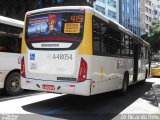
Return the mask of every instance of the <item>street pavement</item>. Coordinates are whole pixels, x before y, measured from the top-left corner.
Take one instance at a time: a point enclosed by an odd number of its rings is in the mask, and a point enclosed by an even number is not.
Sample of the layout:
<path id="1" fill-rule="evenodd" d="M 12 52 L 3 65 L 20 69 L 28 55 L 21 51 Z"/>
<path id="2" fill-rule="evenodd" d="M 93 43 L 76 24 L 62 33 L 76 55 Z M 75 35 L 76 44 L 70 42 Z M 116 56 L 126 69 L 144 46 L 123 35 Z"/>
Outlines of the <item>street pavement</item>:
<path id="1" fill-rule="evenodd" d="M 158 105 L 159 109 L 160 107 L 160 78 L 156 78 L 154 79 L 159 79 L 159 81 L 157 81 L 152 85 L 155 95 Z"/>
<path id="2" fill-rule="evenodd" d="M 147 79 L 145 84 L 140 84 L 134 85 L 129 88 L 128 92 L 129 93 L 124 96 L 120 96 L 113 92 L 94 96 L 87 97 L 72 95 L 68 95 L 49 93 L 45 93 L 31 94 L 28 96 L 21 97 L 12 99 L 11 100 L 2 98 L 1 102 L 0 103 L 0 112 L 2 115 L 7 114 L 13 114 L 18 115 L 19 120 L 27 120 L 31 119 L 46 120 L 62 120 L 66 119 L 75 120 L 108 120 L 112 119 L 114 120 L 118 120 L 122 118 L 125 118 L 125 115 L 130 115 L 129 117 L 128 119 L 134 116 L 130 116 L 134 114 L 157 115 L 157 113 L 160 120 L 160 108 L 158 108 L 158 105 L 157 98 L 155 95 L 155 91 L 152 86 L 159 83 L 160 79 L 160 78 L 150 78 L 148 79 Z M 0 118 L 1 120 L 1 116 L 0 114 Z"/>

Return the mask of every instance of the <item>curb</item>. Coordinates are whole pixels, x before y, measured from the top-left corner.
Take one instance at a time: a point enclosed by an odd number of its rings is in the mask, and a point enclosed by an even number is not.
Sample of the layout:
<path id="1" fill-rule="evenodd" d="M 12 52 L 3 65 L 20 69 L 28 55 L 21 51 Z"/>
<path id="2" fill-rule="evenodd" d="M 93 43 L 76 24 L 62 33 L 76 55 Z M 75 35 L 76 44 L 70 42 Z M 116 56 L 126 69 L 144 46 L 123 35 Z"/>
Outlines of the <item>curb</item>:
<path id="1" fill-rule="evenodd" d="M 155 93 L 156 99 L 158 103 L 158 107 L 160 108 L 160 83 L 156 83 L 152 85 L 152 87 Z"/>

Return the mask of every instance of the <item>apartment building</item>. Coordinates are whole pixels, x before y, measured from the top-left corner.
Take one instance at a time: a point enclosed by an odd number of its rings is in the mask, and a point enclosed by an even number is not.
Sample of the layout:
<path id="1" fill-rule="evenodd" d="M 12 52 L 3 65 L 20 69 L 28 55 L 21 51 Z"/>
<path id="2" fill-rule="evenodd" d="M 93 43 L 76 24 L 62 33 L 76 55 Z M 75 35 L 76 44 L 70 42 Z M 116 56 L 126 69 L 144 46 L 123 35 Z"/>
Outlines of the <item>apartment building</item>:
<path id="1" fill-rule="evenodd" d="M 118 22 L 131 31 L 137 35 L 140 36 L 140 0 L 96 0 L 95 5 L 94 3 L 94 8 L 98 11 L 112 19 Z"/>
<path id="2" fill-rule="evenodd" d="M 120 14 L 119 20 L 120 24 L 124 25 L 123 26 L 131 31 L 137 35 L 140 36 L 140 29 L 141 31 L 140 22 L 140 0 L 119 0 L 119 16 Z"/>
<path id="3" fill-rule="evenodd" d="M 152 25 L 152 21 L 158 19 L 160 19 L 160 0 L 141 0 L 141 35 L 146 34 L 144 33 L 149 32 L 150 29 Z"/>
<path id="4" fill-rule="evenodd" d="M 96 2 L 94 4 L 94 8 L 98 11 L 106 16 L 107 16 L 113 20 L 119 22 L 119 0 L 96 0 Z"/>

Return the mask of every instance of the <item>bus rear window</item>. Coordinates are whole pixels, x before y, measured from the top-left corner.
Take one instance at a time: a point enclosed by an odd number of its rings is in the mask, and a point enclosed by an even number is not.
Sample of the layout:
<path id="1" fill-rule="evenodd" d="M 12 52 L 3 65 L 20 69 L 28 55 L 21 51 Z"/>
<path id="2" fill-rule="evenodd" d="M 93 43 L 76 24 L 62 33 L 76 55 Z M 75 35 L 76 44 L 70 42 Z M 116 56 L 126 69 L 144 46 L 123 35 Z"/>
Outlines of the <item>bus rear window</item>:
<path id="1" fill-rule="evenodd" d="M 55 50 L 66 49 L 76 49 L 79 45 L 82 40 L 83 36 L 84 26 L 84 11 L 81 11 L 77 10 L 79 11 L 67 12 L 59 12 L 55 11 L 53 12 L 51 11 L 47 13 L 39 13 L 27 16 L 26 33 L 25 38 L 27 45 L 30 49 L 50 50 L 57 49 Z"/>

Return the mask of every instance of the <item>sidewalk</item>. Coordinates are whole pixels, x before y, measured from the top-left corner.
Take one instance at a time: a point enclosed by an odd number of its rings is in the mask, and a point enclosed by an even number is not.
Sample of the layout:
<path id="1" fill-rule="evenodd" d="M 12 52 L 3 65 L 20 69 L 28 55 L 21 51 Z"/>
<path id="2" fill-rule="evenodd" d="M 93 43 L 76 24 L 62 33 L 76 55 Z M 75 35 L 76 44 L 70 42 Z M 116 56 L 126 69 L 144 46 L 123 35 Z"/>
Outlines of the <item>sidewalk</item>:
<path id="1" fill-rule="evenodd" d="M 154 83 L 152 86 L 155 93 L 156 98 L 158 103 L 158 107 L 160 108 L 160 82 L 158 83 Z"/>

